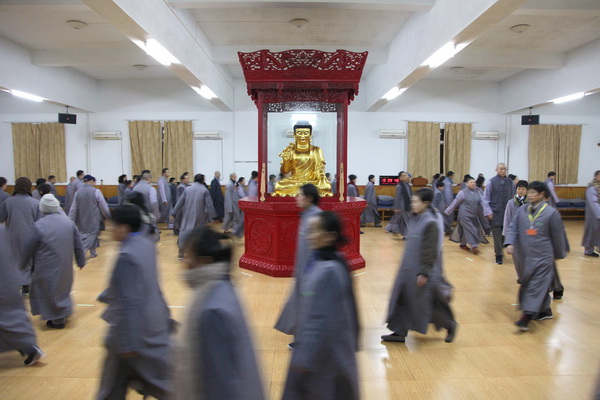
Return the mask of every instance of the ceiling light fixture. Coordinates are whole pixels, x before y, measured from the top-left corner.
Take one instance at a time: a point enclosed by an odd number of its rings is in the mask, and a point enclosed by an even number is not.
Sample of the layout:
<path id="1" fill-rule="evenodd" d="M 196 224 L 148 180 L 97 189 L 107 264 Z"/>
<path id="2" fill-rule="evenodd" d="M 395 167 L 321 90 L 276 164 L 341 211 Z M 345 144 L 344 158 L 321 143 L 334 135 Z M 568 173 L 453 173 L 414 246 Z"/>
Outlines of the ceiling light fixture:
<path id="1" fill-rule="evenodd" d="M 15 96 L 36 102 L 41 102 L 46 99 L 42 97 L 31 94 L 24 92 L 16 90 L 10 90 L 11 94 Z"/>
<path id="2" fill-rule="evenodd" d="M 559 104 L 579 99 L 583 98 L 586 94 L 584 92 L 580 92 L 571 95 L 565 96 L 553 100 L 551 101 L 555 104 Z"/>
<path id="3" fill-rule="evenodd" d="M 143 64 L 136 64 L 132 66 L 134 67 L 132 68 L 134 68 L 139 71 L 142 71 L 148 68 L 148 66 Z"/>
<path id="4" fill-rule="evenodd" d="M 192 86 L 194 87 L 191 88 L 203 97 L 208 100 L 219 97 L 216 94 L 206 86 L 202 85 L 200 88 Z"/>
<path id="5" fill-rule="evenodd" d="M 511 32 L 519 34 L 523 33 L 532 27 L 528 24 L 519 24 L 517 25 L 511 26 L 509 29 Z"/>
<path id="6" fill-rule="evenodd" d="M 168 66 L 172 64 L 180 64 L 179 60 L 176 58 L 157 41 L 154 39 L 148 39 L 145 43 L 140 41 L 134 40 L 134 43 L 144 50 L 145 52 L 156 60 L 163 65 Z"/>
<path id="7" fill-rule="evenodd" d="M 390 101 L 394 99 L 400 95 L 408 89 L 406 88 L 402 88 L 394 87 L 387 92 L 387 93 L 382 96 L 382 100 L 383 99 Z"/>
<path id="8" fill-rule="evenodd" d="M 88 24 L 82 21 L 76 20 L 68 20 L 66 23 L 74 29 L 77 30 L 81 30 L 87 28 Z"/>
<path id="9" fill-rule="evenodd" d="M 301 28 L 305 26 L 305 25 L 309 23 L 308 19 L 298 18 L 297 19 L 293 19 L 288 22 L 293 25 L 297 28 Z"/>
<path id="10" fill-rule="evenodd" d="M 466 44 L 462 44 L 456 45 L 452 42 L 448 42 L 437 51 L 433 54 L 420 65 L 423 66 L 427 66 L 432 69 L 436 68 L 444 63 L 458 53 L 468 45 Z"/>

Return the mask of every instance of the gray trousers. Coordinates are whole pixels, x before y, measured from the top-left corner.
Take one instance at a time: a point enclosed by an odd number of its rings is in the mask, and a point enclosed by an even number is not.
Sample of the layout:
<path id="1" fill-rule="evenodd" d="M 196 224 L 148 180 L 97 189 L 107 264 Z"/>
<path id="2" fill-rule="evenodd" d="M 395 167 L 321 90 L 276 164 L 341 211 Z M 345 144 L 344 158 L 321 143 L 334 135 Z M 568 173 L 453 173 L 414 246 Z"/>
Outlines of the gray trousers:
<path id="1" fill-rule="evenodd" d="M 503 254 L 504 236 L 502 235 L 503 227 L 504 226 L 491 226 L 494 243 L 494 249 L 496 256 L 502 256 Z"/>

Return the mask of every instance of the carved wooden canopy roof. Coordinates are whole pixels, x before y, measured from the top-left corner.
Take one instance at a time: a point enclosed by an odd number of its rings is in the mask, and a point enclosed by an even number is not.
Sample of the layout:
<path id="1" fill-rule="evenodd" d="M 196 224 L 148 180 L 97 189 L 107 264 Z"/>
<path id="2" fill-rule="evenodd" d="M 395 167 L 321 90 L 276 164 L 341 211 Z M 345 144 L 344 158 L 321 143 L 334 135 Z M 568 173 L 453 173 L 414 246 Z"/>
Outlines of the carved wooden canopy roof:
<path id="1" fill-rule="evenodd" d="M 248 88 L 248 93 L 256 103 L 261 92 L 263 101 L 270 102 L 307 101 L 340 102 L 346 100 L 350 102 L 358 92 L 358 88 L 368 52 L 357 53 L 339 49 L 335 52 L 325 52 L 317 50 L 290 50 L 279 52 L 271 52 L 267 50 L 260 50 L 255 52 L 248 53 L 238 52 L 240 63 L 243 69 Z"/>

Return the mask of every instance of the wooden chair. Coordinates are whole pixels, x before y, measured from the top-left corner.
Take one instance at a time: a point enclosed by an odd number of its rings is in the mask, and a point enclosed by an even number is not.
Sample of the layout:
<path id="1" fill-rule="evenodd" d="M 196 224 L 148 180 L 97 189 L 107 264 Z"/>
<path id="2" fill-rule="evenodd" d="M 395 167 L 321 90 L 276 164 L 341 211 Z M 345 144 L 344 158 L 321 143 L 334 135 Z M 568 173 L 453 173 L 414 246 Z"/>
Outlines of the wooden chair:
<path id="1" fill-rule="evenodd" d="M 429 181 L 425 178 L 421 176 L 419 176 L 412 179 L 411 182 L 414 188 L 415 187 L 423 187 L 427 186 L 428 182 Z"/>

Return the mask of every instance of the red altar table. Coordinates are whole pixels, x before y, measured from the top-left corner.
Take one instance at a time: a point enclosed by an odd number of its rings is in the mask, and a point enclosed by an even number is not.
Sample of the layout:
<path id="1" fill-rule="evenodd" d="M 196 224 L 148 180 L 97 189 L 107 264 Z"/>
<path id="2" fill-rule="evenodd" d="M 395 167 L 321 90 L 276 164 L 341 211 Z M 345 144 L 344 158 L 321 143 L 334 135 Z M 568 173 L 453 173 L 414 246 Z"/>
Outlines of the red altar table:
<path id="1" fill-rule="evenodd" d="M 276 53 L 264 50 L 250 53 L 238 53 L 248 87 L 248 92 L 258 107 L 258 137 L 259 193 L 257 197 L 246 197 L 238 202 L 245 215 L 245 251 L 239 262 L 240 267 L 276 277 L 287 277 L 293 274 L 299 216 L 301 209 L 296 206 L 294 197 L 272 197 L 267 190 L 268 174 L 275 174 L 279 160 L 276 155 L 283 149 L 280 136 L 282 115 L 303 116 L 308 112 L 320 121 L 319 139 L 321 148 L 331 155 L 325 161 L 332 164 L 337 178 L 336 193 L 331 197 L 322 197 L 319 205 L 320 209 L 334 211 L 342 221 L 343 233 L 348 241 L 342 250 L 352 270 L 365 267 L 365 261 L 360 252 L 360 215 L 366 204 L 362 198 L 346 197 L 347 157 L 347 120 L 348 106 L 358 92 L 358 87 L 368 52 L 358 53 L 341 50 L 331 53 L 314 50 L 290 50 Z"/>

